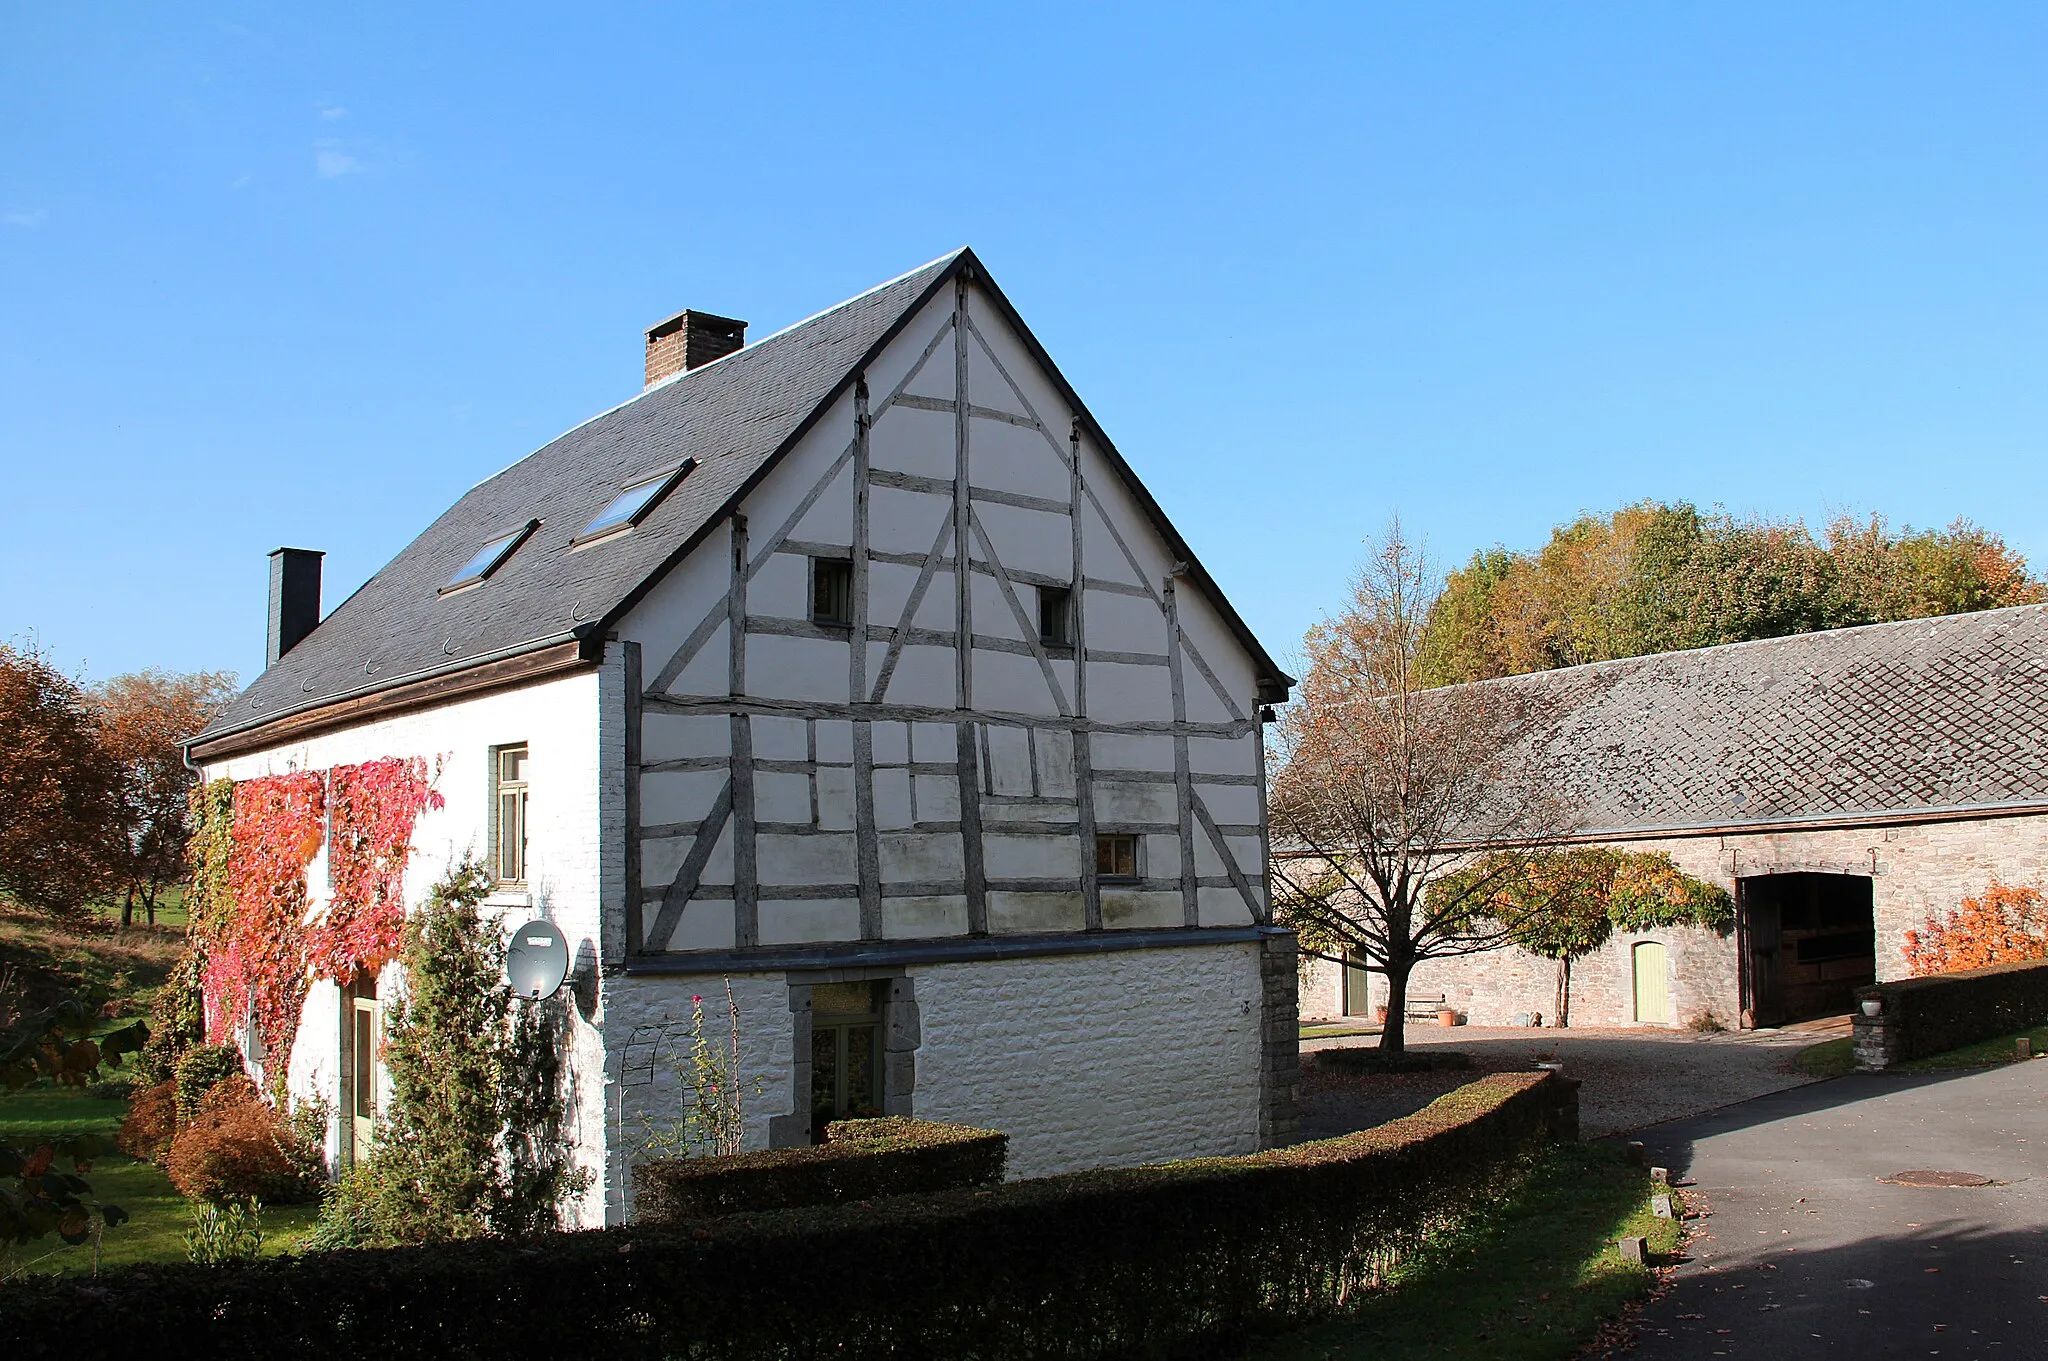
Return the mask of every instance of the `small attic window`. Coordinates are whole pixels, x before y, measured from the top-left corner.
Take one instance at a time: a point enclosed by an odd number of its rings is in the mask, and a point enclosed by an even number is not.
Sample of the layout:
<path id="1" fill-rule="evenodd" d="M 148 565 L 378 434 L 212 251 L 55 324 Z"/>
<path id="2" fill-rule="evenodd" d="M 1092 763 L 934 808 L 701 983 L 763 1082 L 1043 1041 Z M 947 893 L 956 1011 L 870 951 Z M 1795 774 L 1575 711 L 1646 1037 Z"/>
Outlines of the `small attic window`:
<path id="1" fill-rule="evenodd" d="M 598 514 L 578 537 L 578 544 L 630 529 L 646 517 L 666 493 L 685 477 L 694 466 L 694 460 L 684 460 L 681 464 L 627 484 Z"/>
<path id="2" fill-rule="evenodd" d="M 491 540 L 480 547 L 472 557 L 463 564 L 441 589 L 441 593 L 446 594 L 480 582 L 490 576 L 519 545 L 539 524 L 539 520 L 530 520 L 527 524 L 512 532 Z"/>

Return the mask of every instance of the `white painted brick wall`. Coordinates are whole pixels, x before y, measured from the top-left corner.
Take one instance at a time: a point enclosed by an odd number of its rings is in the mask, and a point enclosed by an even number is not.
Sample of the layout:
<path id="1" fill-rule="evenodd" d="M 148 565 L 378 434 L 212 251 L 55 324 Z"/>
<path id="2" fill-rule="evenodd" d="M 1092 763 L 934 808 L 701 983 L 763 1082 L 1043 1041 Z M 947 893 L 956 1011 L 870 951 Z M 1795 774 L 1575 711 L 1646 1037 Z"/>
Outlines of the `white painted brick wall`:
<path id="1" fill-rule="evenodd" d="M 619 1155 L 612 1159 L 604 1191 L 610 1222 L 623 1221 L 631 1206 L 631 1165 L 643 1159 L 646 1120 L 665 1128 L 679 1121 L 684 1102 L 675 1064 L 689 1064 L 691 1049 L 685 1031 L 692 1018 L 692 996 L 703 997 L 705 1028 L 723 1046 L 731 1021 L 726 999 L 727 980 L 717 976 L 636 978 L 619 975 L 606 980 L 605 1034 L 612 1053 L 603 1078 L 611 1095 L 612 1136 Z M 740 1016 L 742 1099 L 747 1148 L 758 1149 L 769 1146 L 769 1118 L 797 1109 L 791 1078 L 794 1055 L 794 1027 L 784 974 L 737 975 L 729 981 Z"/>
<path id="2" fill-rule="evenodd" d="M 1258 945 L 1244 944 L 943 965 L 912 971 L 922 1020 L 914 1112 L 921 1117 L 1002 1130 L 1010 1135 L 1009 1166 L 1012 1176 L 1033 1177 L 1086 1168 L 1250 1152 L 1258 1148 L 1260 1039 Z"/>
<path id="3" fill-rule="evenodd" d="M 1259 1125 L 1259 985 L 1257 944 L 1244 944 L 911 967 L 921 1031 L 913 1109 L 918 1117 L 1006 1131 L 1012 1177 L 1036 1177 L 1080 1169 L 1256 1151 Z M 607 1031 L 615 1051 L 610 1079 L 618 1091 L 626 1161 L 635 1161 L 643 1112 L 671 1121 L 680 1106 L 680 1089 L 665 1057 L 654 1052 L 655 1030 L 666 1022 L 687 1022 L 693 993 L 704 996 L 709 1025 L 725 1023 L 723 978 L 609 979 Z M 737 976 L 731 981 L 741 1014 L 748 1147 L 767 1147 L 769 1117 L 804 1108 L 809 1096 L 791 1089 L 795 1036 L 786 974 Z M 627 1178 L 618 1176 L 611 1186 L 614 1216 L 628 1204 Z"/>
<path id="4" fill-rule="evenodd" d="M 419 757 L 440 770 L 435 786 L 446 806 L 419 816 L 403 889 L 408 904 L 420 902 L 451 862 L 468 853 L 485 854 L 489 838 L 489 751 L 492 746 L 525 741 L 530 749 L 529 903 L 511 897 L 494 900 L 509 928 L 544 912 L 564 930 L 573 958 L 594 963 L 599 957 L 601 872 L 599 674 L 587 673 L 385 719 L 206 767 L 209 780 L 223 775 L 239 780 L 294 770 L 316 770 L 388 757 Z M 581 1166 L 591 1175 L 591 1188 L 571 1213 L 574 1224 L 602 1223 L 604 1170 L 604 1043 L 600 1013 L 574 1013 L 569 1060 L 573 1123 Z M 340 989 L 321 980 L 309 992 L 292 1058 L 290 1087 L 297 1099 L 319 1097 L 339 1107 Z M 328 902 L 323 863 L 316 859 L 308 876 L 316 915 Z M 379 996 L 389 996 L 400 975 L 394 966 L 380 978 Z M 338 1130 L 330 1129 L 329 1157 L 338 1147 Z"/>

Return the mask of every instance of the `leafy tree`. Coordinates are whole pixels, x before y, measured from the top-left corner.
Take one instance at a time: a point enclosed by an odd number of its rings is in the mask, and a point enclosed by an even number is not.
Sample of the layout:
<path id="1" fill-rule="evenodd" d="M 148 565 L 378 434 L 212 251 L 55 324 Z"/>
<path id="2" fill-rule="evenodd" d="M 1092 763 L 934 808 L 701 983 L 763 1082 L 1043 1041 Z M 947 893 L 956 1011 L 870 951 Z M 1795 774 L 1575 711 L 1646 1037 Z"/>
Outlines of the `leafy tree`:
<path id="1" fill-rule="evenodd" d="M 1372 550 L 1346 611 L 1311 630 L 1306 643 L 1310 663 L 1298 694 L 1280 722 L 1270 803 L 1275 846 L 1272 874 L 1277 916 L 1299 934 L 1305 953 L 1345 963 L 1357 956 L 1389 980 L 1389 1012 L 1380 1047 L 1399 1052 L 1405 1045 L 1404 1011 L 1409 977 L 1419 962 L 1493 948 L 1507 940 L 1513 925 L 1485 915 L 1502 885 L 1566 825 L 1564 816 L 1523 773 L 1508 766 L 1511 736 L 1526 716 L 1514 700 L 1461 689 L 1422 691 L 1418 672 L 1424 622 L 1436 597 L 1436 580 L 1396 524 Z M 1430 892 L 1432 883 L 1467 859 L 1474 842 L 1502 848 L 1485 869 Z"/>
<path id="2" fill-rule="evenodd" d="M 1881 517 L 1837 519 L 1819 536 L 1802 524 L 1703 513 L 1689 504 L 1645 501 L 1603 516 L 1585 515 L 1557 528 L 1535 553 L 1487 550 L 1447 578 L 1424 633 L 1421 674 L 1426 685 L 1444 685 L 1623 657 L 1855 625 L 2033 603 L 2048 599 L 2048 588 L 1999 537 L 1962 520 L 1942 531 L 1892 531 Z"/>
<path id="3" fill-rule="evenodd" d="M 126 813 L 120 798 L 121 771 L 101 745 L 97 719 L 81 687 L 57 671 L 32 644 L 22 649 L 0 643 L 0 890 L 28 907 L 55 916 L 76 916 L 117 880 L 126 842 Z"/>
<path id="4" fill-rule="evenodd" d="M 1504 927 L 1511 944 L 1559 963 L 1553 1014 L 1559 1027 L 1569 1027 L 1572 964 L 1608 942 L 1615 930 L 1644 931 L 1682 924 L 1724 931 L 1733 924 L 1733 903 L 1726 891 L 1685 874 L 1665 854 L 1623 852 L 1603 847 L 1583 847 L 1503 857 L 1489 854 L 1442 877 L 1430 887 L 1436 893 L 1468 892 L 1472 882 L 1491 884 L 1491 898 L 1483 911 Z"/>
<path id="5" fill-rule="evenodd" d="M 199 731 L 233 695 L 236 682 L 231 672 L 211 672 L 176 675 L 155 669 L 119 676 L 96 688 L 91 697 L 98 713 L 101 744 L 121 768 L 120 796 L 126 837 L 116 866 L 123 898 L 122 922 L 131 925 L 139 902 L 152 925 L 162 889 L 183 879 L 186 844 L 189 835 L 188 796 L 197 778 L 184 763 L 183 741 Z"/>
<path id="6" fill-rule="evenodd" d="M 112 1149 L 111 1141 L 97 1135 L 74 1135 L 35 1140 L 32 1144 L 0 1139 L 0 1281 L 16 1273 L 19 1248 L 53 1233 L 72 1246 L 97 1239 L 105 1230 L 120 1225 L 128 1216 L 119 1206 L 98 1201 L 85 1177 L 95 1159 Z M 116 1066 L 144 1045 L 149 1031 L 139 1022 L 120 1027 L 96 1040 L 91 1037 L 98 1023 L 98 1009 L 91 998 L 64 996 L 42 1006 L 29 1006 L 25 990 L 12 978 L 0 980 L 0 1086 L 10 1091 L 42 1083 L 83 1087 L 105 1066 Z"/>

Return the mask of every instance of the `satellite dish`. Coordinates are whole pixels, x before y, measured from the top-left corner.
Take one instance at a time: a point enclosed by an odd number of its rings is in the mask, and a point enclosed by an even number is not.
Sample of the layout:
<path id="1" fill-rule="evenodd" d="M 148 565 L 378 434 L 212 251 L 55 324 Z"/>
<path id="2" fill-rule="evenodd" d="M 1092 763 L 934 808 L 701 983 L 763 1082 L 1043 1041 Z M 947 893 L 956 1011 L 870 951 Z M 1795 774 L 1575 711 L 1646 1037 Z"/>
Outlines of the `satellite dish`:
<path id="1" fill-rule="evenodd" d="M 531 1000 L 545 999 L 552 996 L 561 986 L 567 974 L 570 958 L 563 934 L 555 924 L 544 919 L 538 919 L 521 926 L 516 932 L 506 953 L 505 970 L 508 983 L 516 996 Z"/>

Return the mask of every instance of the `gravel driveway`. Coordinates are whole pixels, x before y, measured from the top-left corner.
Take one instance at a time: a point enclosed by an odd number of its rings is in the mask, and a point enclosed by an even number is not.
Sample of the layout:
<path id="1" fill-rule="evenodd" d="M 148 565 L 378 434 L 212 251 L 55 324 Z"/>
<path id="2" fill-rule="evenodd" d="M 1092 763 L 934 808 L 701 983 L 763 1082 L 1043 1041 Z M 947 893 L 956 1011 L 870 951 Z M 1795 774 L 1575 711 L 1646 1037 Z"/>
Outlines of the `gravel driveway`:
<path id="1" fill-rule="evenodd" d="M 1727 1032 L 1715 1035 L 1633 1028 L 1552 1030 L 1414 1027 L 1407 1034 L 1409 1050 L 1453 1049 L 1472 1055 L 1477 1072 L 1526 1070 L 1539 1061 L 1562 1060 L 1566 1076 L 1580 1079 L 1581 1133 L 1588 1138 L 1619 1134 L 1694 1115 L 1817 1080 L 1795 1069 L 1792 1060 L 1802 1048 L 1848 1033 L 1847 1018 L 1777 1031 Z M 1473 1071 L 1390 1075 L 1353 1075 L 1319 1071 L 1312 1062 L 1304 1065 L 1303 1137 L 1325 1138 L 1409 1114 L 1476 1075 Z M 1329 1048 L 1376 1046 L 1376 1037 L 1303 1042 L 1304 1056 Z"/>

